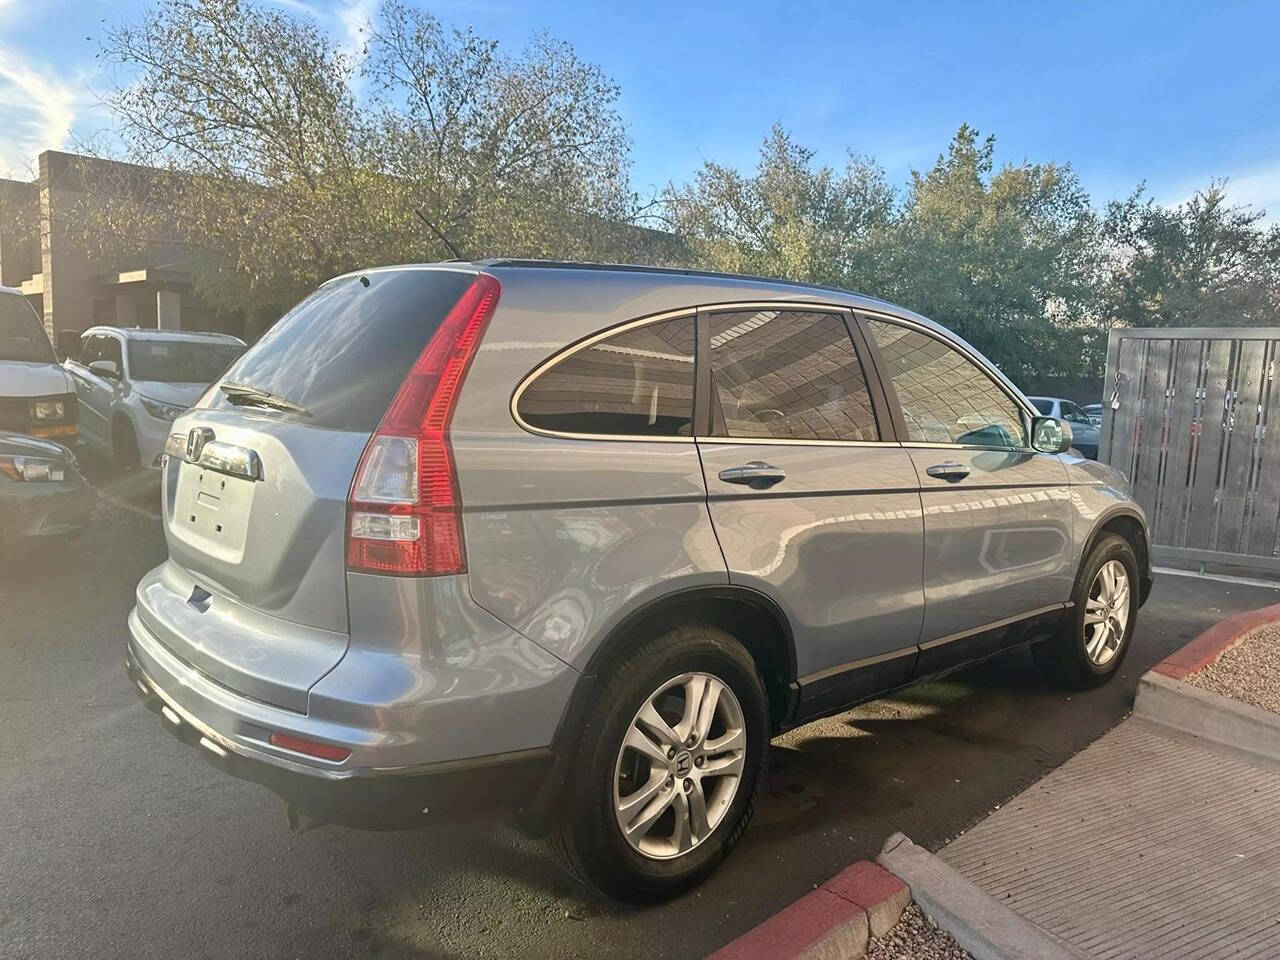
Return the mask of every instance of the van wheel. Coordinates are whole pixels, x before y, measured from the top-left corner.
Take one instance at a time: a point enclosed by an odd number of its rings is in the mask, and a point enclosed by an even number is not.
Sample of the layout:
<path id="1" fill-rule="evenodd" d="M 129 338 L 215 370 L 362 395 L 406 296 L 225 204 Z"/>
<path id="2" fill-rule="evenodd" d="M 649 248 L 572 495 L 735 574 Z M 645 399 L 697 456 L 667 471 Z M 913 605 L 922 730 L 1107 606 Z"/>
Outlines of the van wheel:
<path id="1" fill-rule="evenodd" d="M 127 470 L 134 469 L 140 466 L 140 454 L 136 435 L 131 423 L 126 419 L 119 419 L 113 423 L 111 432 L 114 463 L 121 468 Z"/>
<path id="2" fill-rule="evenodd" d="M 730 634 L 711 625 L 686 623 L 650 640 L 602 674 L 571 762 L 563 802 L 552 828 L 552 846 L 568 871 L 587 886 L 607 896 L 631 903 L 667 899 L 701 881 L 719 865 L 743 834 L 752 815 L 767 758 L 769 725 L 766 692 L 754 660 Z"/>
<path id="3" fill-rule="evenodd" d="M 1116 673 L 1126 654 L 1136 625 L 1138 609 L 1138 572 L 1136 558 L 1131 545 L 1119 535 L 1109 534 L 1100 539 L 1084 562 L 1073 596 L 1074 605 L 1070 615 L 1054 637 L 1033 646 L 1032 652 L 1039 666 L 1052 679 L 1080 690 L 1099 686 Z"/>

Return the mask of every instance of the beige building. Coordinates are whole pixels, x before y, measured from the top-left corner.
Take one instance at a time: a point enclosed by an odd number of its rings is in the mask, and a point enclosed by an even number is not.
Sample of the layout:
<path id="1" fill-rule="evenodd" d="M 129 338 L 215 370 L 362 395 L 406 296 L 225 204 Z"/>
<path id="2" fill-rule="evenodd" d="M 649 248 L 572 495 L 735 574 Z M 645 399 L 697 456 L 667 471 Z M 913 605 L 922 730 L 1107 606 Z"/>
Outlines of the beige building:
<path id="1" fill-rule="evenodd" d="M 190 264 L 195 249 L 181 239 L 150 241 L 140 251 L 115 256 L 92 252 L 112 245 L 87 241 L 78 215 L 85 205 L 94 203 L 95 193 L 147 178 L 148 169 L 67 153 L 46 151 L 38 157 L 38 178 L 31 182 L 0 179 L 0 285 L 20 288 L 42 317 L 54 344 L 65 343 L 65 338 L 96 324 L 228 332 L 242 337 L 246 333 L 243 315 L 214 311 L 193 292 Z"/>

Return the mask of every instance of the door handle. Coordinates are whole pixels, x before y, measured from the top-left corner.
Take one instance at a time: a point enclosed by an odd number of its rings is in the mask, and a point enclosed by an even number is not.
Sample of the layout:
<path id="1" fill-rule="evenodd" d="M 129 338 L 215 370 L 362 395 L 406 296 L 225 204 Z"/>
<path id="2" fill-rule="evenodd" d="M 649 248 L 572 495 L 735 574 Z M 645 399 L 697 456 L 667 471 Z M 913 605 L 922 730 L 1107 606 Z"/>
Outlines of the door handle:
<path id="1" fill-rule="evenodd" d="M 718 477 L 724 482 L 751 486 L 754 489 L 765 489 L 785 479 L 786 475 L 784 470 L 760 461 L 753 461 L 744 465 L 725 469 L 718 472 Z"/>
<path id="2" fill-rule="evenodd" d="M 930 466 L 925 470 L 929 476 L 945 480 L 951 483 L 959 482 L 969 476 L 971 470 L 965 465 L 954 460 Z"/>

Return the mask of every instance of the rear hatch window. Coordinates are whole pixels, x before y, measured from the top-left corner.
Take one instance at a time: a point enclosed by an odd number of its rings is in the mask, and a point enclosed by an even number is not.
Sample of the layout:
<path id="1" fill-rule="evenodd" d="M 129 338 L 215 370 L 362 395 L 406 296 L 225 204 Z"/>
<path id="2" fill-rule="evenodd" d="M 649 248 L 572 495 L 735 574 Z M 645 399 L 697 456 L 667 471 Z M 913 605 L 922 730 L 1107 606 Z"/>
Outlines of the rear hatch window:
<path id="1" fill-rule="evenodd" d="M 306 413 L 279 412 L 284 418 L 300 418 L 317 427 L 372 432 L 409 370 L 439 324 L 474 279 L 474 273 L 450 270 L 407 269 L 347 277 L 325 284 L 281 319 L 225 373 L 222 380 L 272 394 L 304 409 Z M 210 391 L 200 406 L 223 410 L 234 405 L 221 390 Z"/>

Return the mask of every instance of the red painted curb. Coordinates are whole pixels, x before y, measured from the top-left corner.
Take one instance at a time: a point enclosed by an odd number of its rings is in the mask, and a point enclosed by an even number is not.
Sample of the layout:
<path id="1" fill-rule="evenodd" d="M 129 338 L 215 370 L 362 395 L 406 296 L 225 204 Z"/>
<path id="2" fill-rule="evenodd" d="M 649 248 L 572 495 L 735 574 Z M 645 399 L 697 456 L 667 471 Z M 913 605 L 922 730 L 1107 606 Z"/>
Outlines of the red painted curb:
<path id="1" fill-rule="evenodd" d="M 861 927 L 861 931 L 849 929 L 850 937 L 860 937 L 864 952 L 867 935 L 880 936 L 895 923 L 910 900 L 909 889 L 898 877 L 873 862 L 859 861 L 708 957 L 707 960 L 791 960 L 802 957 L 810 947 L 828 937 L 846 932 L 845 927 Z"/>
<path id="2" fill-rule="evenodd" d="M 1191 674 L 1213 663 L 1228 649 L 1253 631 L 1274 621 L 1280 620 L 1280 603 L 1255 610 L 1242 612 L 1226 618 L 1203 632 L 1191 641 L 1155 665 L 1152 671 L 1177 680 L 1184 680 Z"/>

